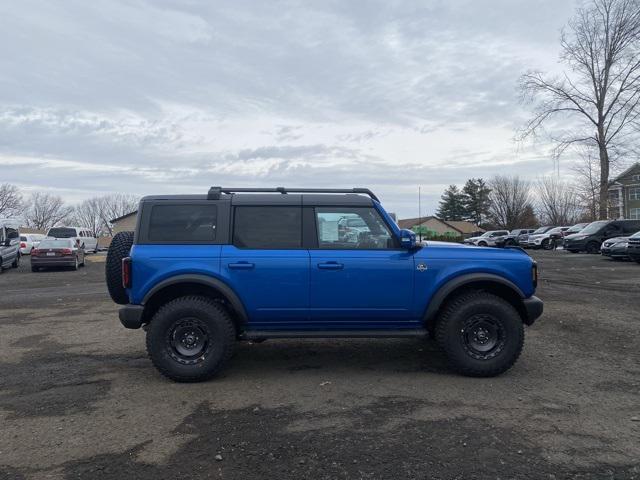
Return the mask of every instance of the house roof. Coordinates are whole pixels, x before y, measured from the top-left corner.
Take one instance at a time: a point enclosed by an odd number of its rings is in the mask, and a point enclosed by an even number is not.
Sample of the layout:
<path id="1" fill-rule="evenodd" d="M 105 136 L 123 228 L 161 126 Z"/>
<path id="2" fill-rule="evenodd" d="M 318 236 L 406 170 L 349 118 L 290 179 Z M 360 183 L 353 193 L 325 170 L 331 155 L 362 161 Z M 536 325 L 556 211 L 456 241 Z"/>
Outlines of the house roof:
<path id="1" fill-rule="evenodd" d="M 417 225 L 423 224 L 430 220 L 435 220 L 463 234 L 468 234 L 480 231 L 484 232 L 485 230 L 470 222 L 466 221 L 446 221 L 433 216 L 427 216 L 420 218 L 413 218 L 398 220 L 398 227 L 405 229 L 409 229 Z"/>
<path id="2" fill-rule="evenodd" d="M 398 220 L 398 226 L 402 229 L 409 229 L 414 226 L 424 223 L 429 220 L 436 217 L 430 216 L 426 216 L 424 217 L 420 217 L 404 219 Z"/>
<path id="3" fill-rule="evenodd" d="M 445 221 L 445 223 L 451 226 L 457 230 L 464 234 L 468 234 L 472 233 L 479 232 L 479 231 L 484 232 L 485 230 L 471 222 L 465 221 Z"/>
<path id="4" fill-rule="evenodd" d="M 611 179 L 610 183 L 615 183 L 619 181 L 621 179 L 625 177 L 629 174 L 636 169 L 640 170 L 640 162 L 635 162 L 635 163 L 618 175 L 612 180 Z"/>
<path id="5" fill-rule="evenodd" d="M 110 220 L 110 223 L 114 223 L 136 214 L 137 214 L 137 210 L 132 212 L 131 212 L 121 216 L 114 219 Z"/>

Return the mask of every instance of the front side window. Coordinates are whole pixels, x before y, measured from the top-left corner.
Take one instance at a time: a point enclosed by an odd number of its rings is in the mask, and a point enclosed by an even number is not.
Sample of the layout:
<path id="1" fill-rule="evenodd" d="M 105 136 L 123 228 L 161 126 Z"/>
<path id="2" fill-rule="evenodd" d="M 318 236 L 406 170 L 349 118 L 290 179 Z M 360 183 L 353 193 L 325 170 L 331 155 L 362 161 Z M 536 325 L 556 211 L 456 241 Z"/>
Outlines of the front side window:
<path id="1" fill-rule="evenodd" d="M 217 209 L 216 205 L 206 204 L 201 205 L 195 204 L 181 204 L 177 205 L 153 205 L 149 221 L 148 239 L 153 242 L 172 243 L 205 243 L 216 239 Z"/>
<path id="2" fill-rule="evenodd" d="M 640 200 L 640 187 L 629 188 L 629 200 Z"/>
<path id="3" fill-rule="evenodd" d="M 366 207 L 349 208 L 345 207 L 323 207 L 316 209 L 316 219 L 318 235 L 318 246 L 322 249 L 387 249 L 396 247 L 394 238 L 387 226 L 374 208 Z"/>
<path id="4" fill-rule="evenodd" d="M 238 248 L 261 249 L 293 249 L 302 247 L 302 208 L 290 206 L 243 206 L 235 208 L 233 236 L 233 244 Z"/>

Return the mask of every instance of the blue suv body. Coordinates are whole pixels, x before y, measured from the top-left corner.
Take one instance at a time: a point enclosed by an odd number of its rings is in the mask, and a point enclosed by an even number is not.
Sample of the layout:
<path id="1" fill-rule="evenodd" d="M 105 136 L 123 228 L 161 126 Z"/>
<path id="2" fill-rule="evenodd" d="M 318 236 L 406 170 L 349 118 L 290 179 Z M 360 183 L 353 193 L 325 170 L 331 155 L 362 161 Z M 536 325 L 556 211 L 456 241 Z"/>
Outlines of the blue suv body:
<path id="1" fill-rule="evenodd" d="M 145 197 L 141 200 L 135 237 L 128 233 L 114 239 L 107 260 L 107 282 L 115 301 L 126 304 L 120 311 L 121 322 L 127 328 L 147 327 L 147 345 L 151 358 L 162 373 L 178 381 L 194 381 L 212 377 L 223 365 L 235 340 L 304 337 L 375 337 L 434 336 L 452 358 L 454 367 L 465 374 L 483 376 L 499 374 L 511 366 L 521 351 L 522 324 L 531 324 L 542 312 L 542 303 L 535 295 L 537 271 L 535 262 L 520 249 L 487 249 L 450 243 L 430 242 L 417 246 L 412 232 L 400 229 L 371 192 L 365 189 L 337 190 L 295 189 L 224 189 L 216 187 L 206 195 Z M 216 359 L 209 361 L 202 354 L 207 352 Z"/>

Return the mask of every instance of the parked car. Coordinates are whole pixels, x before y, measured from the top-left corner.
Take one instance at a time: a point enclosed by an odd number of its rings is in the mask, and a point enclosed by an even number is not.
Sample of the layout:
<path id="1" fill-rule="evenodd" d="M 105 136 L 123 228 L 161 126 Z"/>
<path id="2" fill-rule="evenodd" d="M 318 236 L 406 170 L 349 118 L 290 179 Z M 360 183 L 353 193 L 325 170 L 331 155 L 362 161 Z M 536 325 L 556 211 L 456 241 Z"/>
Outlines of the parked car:
<path id="1" fill-rule="evenodd" d="M 464 240 L 463 243 L 466 244 L 471 244 L 484 247 L 489 246 L 496 246 L 496 240 L 509 234 L 509 231 L 505 230 L 497 230 L 495 231 L 488 231 L 477 237 L 472 237 Z"/>
<path id="2" fill-rule="evenodd" d="M 604 241 L 600 249 L 601 255 L 617 260 L 628 258 L 627 253 L 627 245 L 629 237 L 615 237 Z"/>
<path id="3" fill-rule="evenodd" d="M 31 271 L 36 272 L 43 268 L 58 267 L 70 267 L 76 270 L 80 267 L 85 265 L 85 251 L 83 246 L 75 238 L 46 238 L 40 242 L 39 246 L 31 251 Z"/>
<path id="4" fill-rule="evenodd" d="M 593 254 L 598 253 L 603 242 L 608 239 L 621 236 L 630 235 L 640 230 L 640 220 L 599 220 L 591 223 L 578 233 L 566 236 L 564 240 L 564 249 L 570 252 L 575 253 L 582 251 Z"/>
<path id="5" fill-rule="evenodd" d="M 627 244 L 627 250 L 626 252 L 628 257 L 632 260 L 640 264 L 640 231 L 629 237 Z"/>
<path id="6" fill-rule="evenodd" d="M 566 231 L 570 229 L 569 225 L 561 227 L 555 227 L 542 234 L 530 235 L 528 238 L 528 247 L 536 249 L 539 248 L 550 250 L 555 249 L 558 244 L 561 243 Z"/>
<path id="7" fill-rule="evenodd" d="M 19 265 L 20 260 L 19 241 L 19 223 L 17 220 L 9 219 L 0 219 L 0 274 L 5 269 L 10 267 L 17 268 Z"/>
<path id="8" fill-rule="evenodd" d="M 556 227 L 554 226 L 544 226 L 537 229 L 533 232 L 525 237 L 522 238 L 520 244 L 524 248 L 539 248 L 540 244 L 541 244 L 541 240 L 540 240 L 536 247 L 536 239 L 540 239 L 542 239 L 546 233 Z"/>
<path id="9" fill-rule="evenodd" d="M 495 238 L 495 242 L 496 246 L 502 247 L 507 246 L 514 246 L 519 245 L 522 238 L 533 232 L 536 229 L 514 229 L 507 235 Z"/>
<path id="10" fill-rule="evenodd" d="M 47 237 L 56 238 L 72 238 L 79 241 L 80 245 L 84 245 L 85 252 L 91 252 L 96 253 L 98 250 L 98 242 L 96 237 L 89 231 L 81 227 L 52 227 L 47 233 Z"/>
<path id="11" fill-rule="evenodd" d="M 30 255 L 33 248 L 37 248 L 37 247 L 42 239 L 46 238 L 46 236 L 42 234 L 20 234 L 20 255 Z"/>
<path id="12" fill-rule="evenodd" d="M 271 338 L 418 337 L 434 334 L 455 370 L 470 376 L 494 376 L 512 367 L 523 347 L 524 326 L 532 323 L 542 314 L 543 303 L 534 296 L 537 283 L 537 264 L 521 250 L 483 249 L 446 242 L 428 242 L 418 245 L 414 232 L 400 229 L 369 189 L 229 189 L 213 186 L 207 195 L 157 196 L 144 197 L 139 204 L 137 232 L 119 232 L 112 240 L 105 263 L 107 286 L 112 299 L 123 306 L 118 313 L 123 326 L 136 329 L 145 325 L 147 350 L 153 363 L 162 374 L 176 381 L 191 382 L 213 378 L 231 358 L 236 340 L 262 340 Z M 356 215 L 367 225 L 356 237 L 339 237 L 338 219 Z"/>

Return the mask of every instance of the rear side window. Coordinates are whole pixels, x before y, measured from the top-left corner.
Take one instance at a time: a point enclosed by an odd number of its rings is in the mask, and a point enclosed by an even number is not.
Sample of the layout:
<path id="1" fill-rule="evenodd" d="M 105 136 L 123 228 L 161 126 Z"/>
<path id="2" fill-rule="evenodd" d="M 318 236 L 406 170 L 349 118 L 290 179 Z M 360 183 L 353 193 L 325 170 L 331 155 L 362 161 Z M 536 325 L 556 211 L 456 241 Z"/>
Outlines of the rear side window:
<path id="1" fill-rule="evenodd" d="M 235 209 L 233 237 L 233 244 L 240 248 L 265 249 L 289 249 L 302 247 L 302 207 L 268 206 L 242 206 Z"/>
<path id="2" fill-rule="evenodd" d="M 151 212 L 148 229 L 148 240 L 153 242 L 180 243 L 205 243 L 216 239 L 217 213 L 217 206 L 209 204 L 196 205 L 192 204 L 181 204 L 179 205 L 153 205 Z"/>

